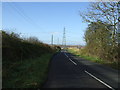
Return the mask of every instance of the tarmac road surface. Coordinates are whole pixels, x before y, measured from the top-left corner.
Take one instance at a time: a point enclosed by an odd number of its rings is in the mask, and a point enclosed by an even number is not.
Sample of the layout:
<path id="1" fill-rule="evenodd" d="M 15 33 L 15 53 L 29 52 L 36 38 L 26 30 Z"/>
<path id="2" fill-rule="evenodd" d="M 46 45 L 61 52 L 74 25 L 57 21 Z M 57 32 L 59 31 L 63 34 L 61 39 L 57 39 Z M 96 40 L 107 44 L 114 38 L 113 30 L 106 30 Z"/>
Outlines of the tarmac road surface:
<path id="1" fill-rule="evenodd" d="M 109 67 L 95 63 L 92 62 L 75 56 L 67 52 L 62 50 L 62 51 L 56 54 L 53 58 L 50 64 L 49 72 L 48 77 L 48 79 L 44 86 L 44 88 L 93 88 L 97 89 L 98 88 L 103 89 L 114 90 L 118 89 L 119 80 L 118 79 L 118 70 L 113 69 Z"/>

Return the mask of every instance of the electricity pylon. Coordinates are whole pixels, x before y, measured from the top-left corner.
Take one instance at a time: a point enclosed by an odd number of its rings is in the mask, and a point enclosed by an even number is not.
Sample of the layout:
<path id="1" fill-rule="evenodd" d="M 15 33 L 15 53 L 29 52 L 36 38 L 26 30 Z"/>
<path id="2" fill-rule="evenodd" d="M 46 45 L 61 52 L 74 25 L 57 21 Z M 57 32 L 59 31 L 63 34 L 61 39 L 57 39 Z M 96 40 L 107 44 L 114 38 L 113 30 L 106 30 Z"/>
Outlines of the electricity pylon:
<path id="1" fill-rule="evenodd" d="M 66 46 L 66 37 L 65 26 L 64 29 L 63 34 L 63 38 L 62 45 L 64 49 Z"/>
<path id="2" fill-rule="evenodd" d="M 53 35 L 52 33 L 51 40 L 51 44 L 53 47 Z"/>

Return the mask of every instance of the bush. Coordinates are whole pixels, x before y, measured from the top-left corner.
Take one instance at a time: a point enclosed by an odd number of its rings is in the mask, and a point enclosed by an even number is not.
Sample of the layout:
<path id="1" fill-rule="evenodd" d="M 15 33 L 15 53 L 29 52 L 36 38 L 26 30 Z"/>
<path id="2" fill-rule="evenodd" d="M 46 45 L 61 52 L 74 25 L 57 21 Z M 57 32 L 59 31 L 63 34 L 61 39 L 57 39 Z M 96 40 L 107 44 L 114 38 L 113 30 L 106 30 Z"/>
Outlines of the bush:
<path id="1" fill-rule="evenodd" d="M 56 50 L 56 49 L 52 47 L 47 44 L 45 44 L 41 42 L 36 38 L 35 37 L 30 39 L 21 39 L 19 35 L 14 33 L 15 32 L 9 33 L 2 31 L 2 72 L 3 88 L 16 88 L 21 87 L 19 88 L 25 87 L 23 88 L 32 87 L 38 87 L 42 85 L 44 82 L 46 78 L 48 66 L 50 59 L 53 54 Z M 35 83 L 34 82 L 38 84 L 37 86 L 36 85 L 32 85 Z"/>
<path id="2" fill-rule="evenodd" d="M 40 56 L 44 54 L 54 52 L 55 50 L 56 49 L 52 48 L 48 45 L 41 42 L 36 38 L 35 37 L 28 40 L 29 39 L 23 40 L 23 39 L 19 37 L 19 35 L 12 32 L 13 33 L 7 33 L 4 31 L 2 31 L 2 51 L 3 59 L 3 63 L 7 61 L 10 62 L 22 61 L 22 60 L 36 57 Z"/>

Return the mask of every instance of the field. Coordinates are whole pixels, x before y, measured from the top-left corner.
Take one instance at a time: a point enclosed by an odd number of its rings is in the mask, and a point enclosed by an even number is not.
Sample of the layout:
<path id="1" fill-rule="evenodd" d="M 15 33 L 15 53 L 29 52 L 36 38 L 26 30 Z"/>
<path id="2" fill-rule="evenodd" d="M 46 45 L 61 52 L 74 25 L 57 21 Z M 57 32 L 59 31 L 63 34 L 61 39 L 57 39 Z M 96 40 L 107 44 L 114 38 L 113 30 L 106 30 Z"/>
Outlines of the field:
<path id="1" fill-rule="evenodd" d="M 89 60 L 93 62 L 96 62 L 97 63 L 106 65 L 115 69 L 119 69 L 120 71 L 120 64 L 118 63 L 107 61 L 108 60 L 103 60 L 98 57 L 88 55 L 85 53 L 84 52 L 84 48 L 80 49 L 74 48 L 68 48 L 68 52 L 69 52 L 79 57 L 83 58 L 87 60 Z"/>

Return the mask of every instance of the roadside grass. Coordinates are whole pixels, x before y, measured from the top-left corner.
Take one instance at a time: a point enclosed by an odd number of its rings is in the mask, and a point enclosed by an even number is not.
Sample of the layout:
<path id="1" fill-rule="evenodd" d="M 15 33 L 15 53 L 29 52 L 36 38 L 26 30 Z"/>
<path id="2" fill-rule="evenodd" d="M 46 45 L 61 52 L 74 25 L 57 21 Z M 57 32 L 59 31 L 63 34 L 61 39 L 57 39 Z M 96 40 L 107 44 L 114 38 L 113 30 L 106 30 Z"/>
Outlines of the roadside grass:
<path id="1" fill-rule="evenodd" d="M 12 64 L 11 68 L 4 68 L 3 66 L 3 88 L 41 88 L 45 82 L 47 78 L 48 68 L 50 60 L 53 54 L 53 53 L 49 54 L 46 54 L 42 55 L 39 57 L 33 59 L 29 59 L 22 61 L 14 62 L 16 63 Z"/>
<path id="2" fill-rule="evenodd" d="M 96 62 L 97 63 L 106 65 L 115 69 L 120 70 L 120 63 L 112 62 L 100 59 L 100 58 L 86 55 L 82 55 L 79 49 L 68 49 L 68 52 L 72 53 L 74 55 L 84 59 L 92 61 L 92 62 Z"/>

